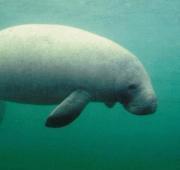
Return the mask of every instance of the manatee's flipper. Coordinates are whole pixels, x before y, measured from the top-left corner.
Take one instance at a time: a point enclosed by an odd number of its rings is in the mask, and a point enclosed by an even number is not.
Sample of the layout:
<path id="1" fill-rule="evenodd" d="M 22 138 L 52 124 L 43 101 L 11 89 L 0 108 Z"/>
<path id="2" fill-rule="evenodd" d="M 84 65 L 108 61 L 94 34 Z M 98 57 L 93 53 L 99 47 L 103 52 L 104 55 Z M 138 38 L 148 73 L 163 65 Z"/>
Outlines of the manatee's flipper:
<path id="1" fill-rule="evenodd" d="M 4 117 L 6 106 L 4 105 L 6 105 L 4 101 L 0 101 L 0 124 L 2 122 Z"/>
<path id="2" fill-rule="evenodd" d="M 90 96 L 86 91 L 80 90 L 76 90 L 67 97 L 55 108 L 47 119 L 46 122 L 46 126 L 49 127 L 57 128 L 58 127 L 62 127 L 67 125 L 77 118 L 80 114 L 82 110 L 83 110 L 90 100 L 91 97 Z"/>
<path id="3" fill-rule="evenodd" d="M 110 108 L 112 108 L 115 104 L 115 102 L 106 102 L 105 105 Z"/>

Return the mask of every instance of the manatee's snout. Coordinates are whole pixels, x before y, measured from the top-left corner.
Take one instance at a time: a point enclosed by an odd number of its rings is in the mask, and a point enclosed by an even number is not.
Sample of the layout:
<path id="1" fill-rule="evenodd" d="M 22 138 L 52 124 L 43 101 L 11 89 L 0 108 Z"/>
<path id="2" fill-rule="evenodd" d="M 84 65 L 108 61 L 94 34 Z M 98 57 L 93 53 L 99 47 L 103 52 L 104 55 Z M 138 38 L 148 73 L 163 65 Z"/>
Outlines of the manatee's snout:
<path id="1" fill-rule="evenodd" d="M 130 112 L 137 115 L 144 115 L 151 114 L 155 112 L 157 108 L 157 98 L 153 96 L 153 97 L 150 98 L 141 102 L 144 104 L 141 105 L 137 104 L 137 102 L 132 102 L 131 102 L 126 105 L 123 106 Z M 138 103 L 140 102 L 138 100 L 138 102 Z"/>
<path id="2" fill-rule="evenodd" d="M 135 107 L 135 109 L 132 108 L 132 113 L 139 115 L 142 115 L 151 114 L 155 112 L 157 108 L 157 99 L 155 98 L 150 99 L 147 103 L 149 103 L 143 106 L 139 106 Z"/>

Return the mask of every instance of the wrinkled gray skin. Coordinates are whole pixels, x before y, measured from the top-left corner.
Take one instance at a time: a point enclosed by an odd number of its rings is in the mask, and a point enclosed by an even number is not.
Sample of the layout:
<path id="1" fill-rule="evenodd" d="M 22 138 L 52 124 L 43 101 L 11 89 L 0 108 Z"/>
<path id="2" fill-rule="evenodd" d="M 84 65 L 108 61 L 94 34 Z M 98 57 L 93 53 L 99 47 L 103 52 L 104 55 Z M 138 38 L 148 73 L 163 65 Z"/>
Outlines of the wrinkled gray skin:
<path id="1" fill-rule="evenodd" d="M 64 126 L 74 120 L 68 120 L 67 123 L 58 124 L 57 118 L 61 120 L 59 112 L 62 106 L 65 113 L 68 105 L 66 100 L 71 94 L 69 108 L 72 104 L 80 101 L 81 105 L 75 104 L 78 114 L 82 111 L 85 105 L 90 101 L 104 102 L 107 106 L 111 107 L 117 102 L 121 103 L 128 111 L 140 115 L 147 114 L 155 112 L 157 103 L 155 93 L 153 89 L 149 78 L 143 66 L 135 56 L 117 44 L 103 37 L 78 29 L 70 27 L 57 25 L 20 25 L 22 26 L 11 27 L 0 31 L 0 101 L 11 101 L 23 103 L 40 104 L 58 104 L 65 100 L 65 102 L 56 108 L 57 116 L 53 118 L 53 123 L 50 118 L 46 124 L 48 127 L 59 127 Z M 74 105 L 68 115 L 72 114 Z M 76 90 L 80 90 L 73 94 Z M 53 112 L 50 116 L 54 114 Z"/>

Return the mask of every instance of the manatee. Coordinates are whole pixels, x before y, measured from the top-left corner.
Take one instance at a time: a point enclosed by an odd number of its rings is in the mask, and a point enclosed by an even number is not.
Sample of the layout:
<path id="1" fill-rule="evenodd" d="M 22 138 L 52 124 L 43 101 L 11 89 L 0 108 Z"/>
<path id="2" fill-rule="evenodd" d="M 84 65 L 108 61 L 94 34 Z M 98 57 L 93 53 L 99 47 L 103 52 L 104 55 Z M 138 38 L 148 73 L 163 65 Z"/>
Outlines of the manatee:
<path id="1" fill-rule="evenodd" d="M 76 28 L 60 25 L 36 24 L 28 24 L 26 25 L 20 25 L 7 28 L 0 31 L 0 87 L 1 113 L 3 116 L 5 108 L 4 102 L 8 101 L 21 103 L 45 105 L 57 104 L 57 106 L 49 115 L 45 123 L 46 127 L 62 127 L 67 125 L 77 118 L 89 102 L 100 102 L 105 103 L 110 109 L 117 103 L 122 104 L 127 111 L 139 115 L 145 115 L 155 112 L 157 107 L 157 100 L 156 95 L 153 89 L 151 81 L 145 69 L 137 57 L 126 49 L 114 42 L 101 36 Z"/>

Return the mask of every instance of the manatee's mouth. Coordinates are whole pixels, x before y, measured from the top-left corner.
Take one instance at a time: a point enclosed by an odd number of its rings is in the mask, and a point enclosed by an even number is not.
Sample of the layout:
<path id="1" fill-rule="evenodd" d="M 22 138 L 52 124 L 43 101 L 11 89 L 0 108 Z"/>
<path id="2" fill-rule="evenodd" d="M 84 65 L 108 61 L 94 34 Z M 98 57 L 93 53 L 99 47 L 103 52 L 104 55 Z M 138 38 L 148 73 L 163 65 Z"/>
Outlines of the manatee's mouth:
<path id="1" fill-rule="evenodd" d="M 134 99 L 129 95 L 124 94 L 119 100 L 120 102 L 128 112 L 138 115 L 146 115 L 151 114 L 155 112 L 157 108 L 157 100 L 156 96 L 148 96 L 148 98 L 136 98 Z"/>
<path id="2" fill-rule="evenodd" d="M 130 104 L 125 104 L 124 106 L 127 111 L 137 115 L 146 115 L 154 113 L 157 109 L 157 104 L 156 102 L 152 102 L 149 104 L 144 106 L 134 105 L 136 104 L 132 104 L 128 103 Z"/>

